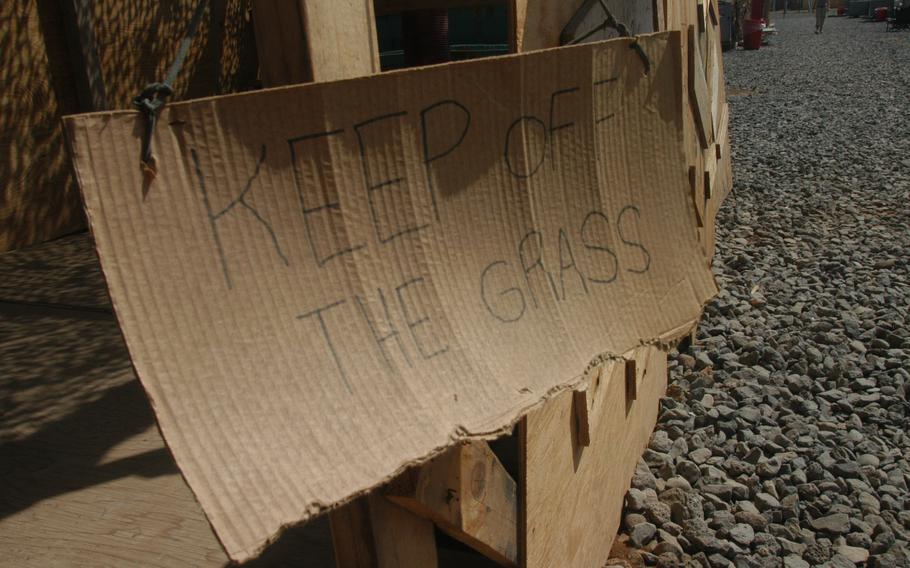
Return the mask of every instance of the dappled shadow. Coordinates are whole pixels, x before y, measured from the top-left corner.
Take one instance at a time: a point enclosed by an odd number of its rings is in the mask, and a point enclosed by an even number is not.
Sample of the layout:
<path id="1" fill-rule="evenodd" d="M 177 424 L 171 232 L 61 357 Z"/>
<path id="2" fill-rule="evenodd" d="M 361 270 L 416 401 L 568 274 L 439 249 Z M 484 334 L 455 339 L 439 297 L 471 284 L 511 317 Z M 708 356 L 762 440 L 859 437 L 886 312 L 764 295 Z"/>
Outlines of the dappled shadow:
<path id="1" fill-rule="evenodd" d="M 0 3 L 0 84 L 5 85 L 0 100 L 0 113 L 9 119 L 0 133 L 0 250 L 14 249 L 71 232 L 85 226 L 81 201 L 71 171 L 60 120 L 65 115 L 90 110 L 80 100 L 75 73 L 84 71 L 75 67 L 73 53 L 67 42 L 67 23 L 57 0 L 31 0 Z M 163 80 L 196 5 L 196 0 L 103 0 L 87 3 L 99 58 L 97 73 L 103 83 L 107 107 L 113 109 L 130 108 L 132 98 L 148 83 Z M 182 72 L 175 83 L 175 100 L 234 92 L 255 87 L 258 68 L 249 0 L 211 0 Z"/>
<path id="2" fill-rule="evenodd" d="M 47 243 L 0 254 L 0 302 L 23 302 L 53 304 L 63 304 L 85 308 L 110 309 L 110 303 L 103 277 L 89 234 L 85 231 Z"/>
<path id="3" fill-rule="evenodd" d="M 101 464 L 106 453 L 117 444 L 144 431 L 153 424 L 153 417 L 146 398 L 137 381 L 132 381 L 107 391 L 97 400 L 79 407 L 75 412 L 44 426 L 29 437 L 0 445 L 0 476 L 3 486 L 3 497 L 0 501 L 0 519 L 13 514 L 43 500 L 128 476 L 154 477 L 177 473 L 177 468 L 168 450 L 162 447 Z"/>
<path id="4" fill-rule="evenodd" d="M 79 228 L 84 222 L 78 191 L 70 175 L 70 164 L 65 151 L 59 120 L 62 115 L 76 111 L 78 107 L 69 69 L 59 55 L 65 54 L 65 43 L 62 33 L 54 31 L 60 29 L 59 3 L 51 0 L 24 2 L 1 2 L 0 7 L 0 82 L 4 87 L 0 100 L 0 112 L 6 119 L 0 134 L 0 250 L 15 248 L 46 239 Z"/>

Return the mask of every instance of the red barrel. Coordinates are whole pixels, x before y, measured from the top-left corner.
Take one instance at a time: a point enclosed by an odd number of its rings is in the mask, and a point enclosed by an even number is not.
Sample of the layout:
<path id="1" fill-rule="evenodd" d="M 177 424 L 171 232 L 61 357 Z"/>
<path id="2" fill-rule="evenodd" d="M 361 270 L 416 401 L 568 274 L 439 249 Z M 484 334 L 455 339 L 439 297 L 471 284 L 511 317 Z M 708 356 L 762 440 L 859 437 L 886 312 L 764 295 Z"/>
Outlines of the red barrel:
<path id="1" fill-rule="evenodd" d="M 756 50 L 760 48 L 762 37 L 762 24 L 760 20 L 750 19 L 745 19 L 743 26 L 743 47 L 747 50 Z"/>
<path id="2" fill-rule="evenodd" d="M 878 7 L 873 10 L 874 16 L 874 21 L 879 22 L 886 21 L 888 14 L 888 7 Z"/>

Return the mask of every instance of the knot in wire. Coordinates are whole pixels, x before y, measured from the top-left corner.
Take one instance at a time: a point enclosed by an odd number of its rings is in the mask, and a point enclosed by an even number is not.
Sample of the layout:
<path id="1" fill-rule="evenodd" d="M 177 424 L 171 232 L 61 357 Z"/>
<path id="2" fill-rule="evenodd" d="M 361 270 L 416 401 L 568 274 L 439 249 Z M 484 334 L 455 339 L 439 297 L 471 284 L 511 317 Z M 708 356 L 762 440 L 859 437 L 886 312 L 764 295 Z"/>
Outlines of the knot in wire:
<path id="1" fill-rule="evenodd" d="M 150 167 L 152 166 L 151 145 L 151 141 L 157 119 L 158 112 L 166 103 L 166 99 L 173 94 L 173 88 L 166 82 L 156 82 L 146 86 L 140 94 L 133 99 L 133 106 L 145 115 L 146 119 L 146 126 L 145 133 L 142 140 L 141 159 L 142 163 Z"/>

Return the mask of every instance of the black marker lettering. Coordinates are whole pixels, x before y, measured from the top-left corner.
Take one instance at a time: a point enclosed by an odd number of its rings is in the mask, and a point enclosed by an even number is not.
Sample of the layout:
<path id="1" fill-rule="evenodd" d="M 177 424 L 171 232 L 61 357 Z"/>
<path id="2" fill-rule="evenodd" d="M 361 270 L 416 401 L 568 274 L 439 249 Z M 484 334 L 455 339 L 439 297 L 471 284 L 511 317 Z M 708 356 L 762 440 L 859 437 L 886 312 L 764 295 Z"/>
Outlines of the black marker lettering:
<path id="1" fill-rule="evenodd" d="M 557 97 L 579 91 L 579 87 L 572 87 L 553 92 L 551 96 L 549 118 L 550 126 L 549 131 L 551 154 L 551 158 L 555 160 L 555 151 L 554 133 L 558 131 L 571 127 L 576 123 L 572 122 L 566 122 L 555 126 L 555 109 Z"/>
<path id="2" fill-rule="evenodd" d="M 400 177 L 378 181 L 373 180 L 369 171 L 363 129 L 380 123 L 384 121 L 400 118 L 406 115 L 407 111 L 401 111 L 372 118 L 357 124 L 353 127 L 357 136 L 363 172 L 373 224 L 377 239 L 381 243 L 387 243 L 401 236 L 418 231 L 428 226 L 428 224 L 398 227 L 384 234 L 381 228 L 381 221 L 375 200 L 375 196 L 378 192 L 400 186 L 404 178 Z M 399 213 L 404 208 L 396 207 L 389 207 L 386 213 Z M 385 215 L 388 219 L 391 215 Z"/>
<path id="3" fill-rule="evenodd" d="M 455 150 L 464 140 L 469 129 L 471 121 L 471 116 L 470 112 L 466 107 L 454 100 L 444 100 L 433 104 L 422 110 L 420 114 L 421 118 L 421 127 L 424 161 L 429 188 L 436 219 L 440 220 L 436 191 L 434 186 L 430 168 L 430 163 L 446 156 Z M 427 122 L 427 117 L 429 113 L 444 106 L 449 105 L 462 112 L 464 116 L 464 126 L 457 140 L 450 144 L 446 149 L 438 151 L 431 156 Z"/>
<path id="4" fill-rule="evenodd" d="M 601 87 L 605 87 L 610 84 L 618 80 L 618 76 L 594 82 L 593 86 L 597 88 Z M 615 112 L 602 116 L 595 119 L 595 124 L 598 124 L 602 122 L 612 118 L 615 116 Z"/>
<path id="5" fill-rule="evenodd" d="M 385 361 L 390 371 L 394 371 L 395 367 L 386 348 L 385 343 L 390 340 L 394 340 L 397 344 L 400 351 L 408 366 L 412 368 L 412 362 L 406 350 L 402 339 L 392 320 L 386 300 L 383 291 L 377 287 L 378 296 L 383 309 L 386 325 L 390 331 L 384 335 L 381 334 L 376 323 L 371 318 L 364 300 L 358 296 L 354 297 L 360 309 L 364 319 L 367 323 Z"/>
<path id="6" fill-rule="evenodd" d="M 320 267 L 324 266 L 329 260 L 364 248 L 364 244 L 351 245 L 346 247 L 338 248 L 326 254 L 321 254 L 317 249 L 317 242 L 323 242 L 328 239 L 318 239 L 314 237 L 314 233 L 310 217 L 324 211 L 330 212 L 334 211 L 340 213 L 340 203 L 331 201 L 315 206 L 308 206 L 304 194 L 305 180 L 304 175 L 298 166 L 296 145 L 309 141 L 317 140 L 341 134 L 343 130 L 332 131 L 316 133 L 288 139 L 295 182 L 303 215 L 305 228 L 309 245 L 314 258 Z M 318 184 L 325 188 L 327 184 Z"/>
<path id="7" fill-rule="evenodd" d="M 508 129 L 506 136 L 504 156 L 508 169 L 513 176 L 524 179 L 533 176 L 538 170 L 544 161 L 546 153 L 547 137 L 547 131 L 546 127 L 542 121 L 536 117 L 532 116 L 521 116 L 512 123 Z M 521 125 L 524 120 L 540 127 L 543 133 L 544 142 L 544 146 L 541 150 L 539 158 L 534 166 L 528 171 L 520 172 L 513 165 L 510 156 L 510 150 L 513 130 L 517 127 Z M 528 146 L 523 144 L 521 150 L 522 162 L 526 161 L 525 152 Z M 521 141 L 524 142 L 524 137 L 522 134 Z M 519 130 L 523 135 L 523 128 Z"/>
<path id="8" fill-rule="evenodd" d="M 429 316 L 418 316 L 417 319 L 413 319 L 405 301 L 403 292 L 411 286 L 421 283 L 425 280 L 421 277 L 416 277 L 396 287 L 396 293 L 407 324 L 411 333 L 412 338 L 419 352 L 424 359 L 428 359 L 444 353 L 448 351 L 448 346 L 444 345 L 436 350 L 431 352 L 427 351 L 419 339 L 417 333 L 417 328 L 429 322 Z"/>
<path id="9" fill-rule="evenodd" d="M 266 157 L 266 146 L 262 144 L 260 157 L 251 176 L 238 196 L 225 207 L 217 212 L 213 210 L 205 184 L 198 157 L 195 149 L 191 149 L 191 156 L 193 160 L 213 236 L 223 272 L 228 288 L 232 290 L 232 282 L 218 228 L 217 222 L 225 215 L 230 212 L 238 205 L 250 212 L 257 221 L 268 231 L 277 254 L 281 258 L 285 265 L 289 265 L 288 259 L 281 248 L 274 230 L 269 221 L 264 218 L 259 211 L 246 200 L 247 195 L 251 189 L 253 181 L 258 177 L 261 166 Z"/>
<path id="10" fill-rule="evenodd" d="M 534 307 L 538 307 L 538 302 L 531 281 L 531 273 L 535 268 L 539 268 L 546 276 L 552 291 L 554 298 L 558 299 L 555 283 L 552 275 L 547 271 L 543 265 L 542 258 L 543 249 L 541 233 L 533 229 L 523 237 L 520 242 L 518 248 L 518 254 L 524 275 Z M 533 236 L 536 243 L 536 254 L 531 254 L 532 262 L 524 253 L 528 251 L 525 246 Z"/>
<path id="11" fill-rule="evenodd" d="M 565 300 L 567 295 L 564 277 L 565 271 L 573 268 L 579 279 L 586 294 L 588 293 L 588 286 L 585 278 L 577 266 L 569 239 L 564 230 L 560 227 L 559 238 L 559 248 L 560 280 L 562 291 L 562 299 Z"/>
<path id="12" fill-rule="evenodd" d="M 297 316 L 297 319 L 302 320 L 316 315 L 324 340 L 335 362 L 341 378 L 348 391 L 352 393 L 352 389 L 339 356 L 336 350 L 324 318 L 323 313 L 346 302 L 342 299 L 307 313 Z"/>
<path id="13" fill-rule="evenodd" d="M 481 297 L 485 306 L 491 315 L 501 322 L 508 323 L 517 321 L 524 315 L 526 308 L 526 303 L 522 291 L 516 287 L 512 287 L 499 292 L 498 296 L 503 297 L 507 295 L 516 295 L 520 301 L 520 307 L 513 316 L 505 315 L 496 312 L 493 308 L 487 296 L 487 276 L 494 267 L 508 264 L 504 261 L 500 260 L 491 263 L 482 271 L 480 284 L 481 288 Z"/>
<path id="14" fill-rule="evenodd" d="M 623 233 L 622 220 L 624 215 L 628 212 L 635 212 L 636 219 L 640 218 L 640 211 L 638 207 L 633 205 L 628 205 L 621 210 L 618 216 L 617 222 L 619 235 L 623 243 L 641 250 L 644 256 L 644 266 L 638 269 L 628 268 L 627 271 L 635 273 L 644 273 L 648 271 L 651 260 L 650 254 L 643 244 L 639 242 L 627 240 Z"/>
<path id="15" fill-rule="evenodd" d="M 606 244 L 597 244 L 595 240 L 587 229 L 592 221 L 596 219 L 602 219 L 605 224 L 608 232 L 609 221 L 608 217 L 599 211 L 591 211 L 585 218 L 580 229 L 582 243 L 585 248 L 589 250 L 604 252 L 609 256 L 612 263 L 612 274 L 608 277 L 604 277 L 596 278 L 589 275 L 588 278 L 591 282 L 601 284 L 608 284 L 616 280 L 618 273 L 618 259 L 616 255 Z"/>

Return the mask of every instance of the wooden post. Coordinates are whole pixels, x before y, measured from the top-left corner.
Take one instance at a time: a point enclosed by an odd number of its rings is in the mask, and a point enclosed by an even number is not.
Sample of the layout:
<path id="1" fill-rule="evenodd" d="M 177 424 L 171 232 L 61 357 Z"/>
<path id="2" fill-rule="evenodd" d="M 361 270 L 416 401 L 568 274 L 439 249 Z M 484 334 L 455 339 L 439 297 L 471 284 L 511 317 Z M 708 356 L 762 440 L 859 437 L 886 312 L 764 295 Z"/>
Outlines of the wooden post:
<path id="1" fill-rule="evenodd" d="M 72 64 L 80 110 L 84 112 L 103 110 L 108 108 L 104 83 L 101 74 L 100 60 L 95 40 L 91 16 L 91 0 L 61 0 L 60 5 L 64 18 L 67 41 L 72 60 Z"/>
<path id="2" fill-rule="evenodd" d="M 504 566 L 516 566 L 518 562 L 517 529 L 517 486 L 485 441 L 461 443 L 420 468 L 414 468 L 394 481 L 386 488 L 385 493 L 389 500 L 433 521 L 441 530 Z"/>
<path id="3" fill-rule="evenodd" d="M 258 0 L 252 4 L 263 86 L 270 87 L 305 82 L 338 80 L 372 74 L 380 71 L 378 45 L 372 0 L 333 0 L 329 2 L 309 2 L 302 0 Z"/>
<path id="4" fill-rule="evenodd" d="M 402 568 L 423 567 L 434 568 L 437 564 L 437 558 L 433 525 L 430 521 L 413 514 L 378 495 L 369 495 L 360 498 L 330 513 L 329 517 L 337 568 Z"/>

